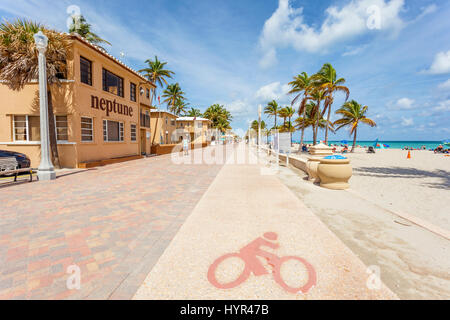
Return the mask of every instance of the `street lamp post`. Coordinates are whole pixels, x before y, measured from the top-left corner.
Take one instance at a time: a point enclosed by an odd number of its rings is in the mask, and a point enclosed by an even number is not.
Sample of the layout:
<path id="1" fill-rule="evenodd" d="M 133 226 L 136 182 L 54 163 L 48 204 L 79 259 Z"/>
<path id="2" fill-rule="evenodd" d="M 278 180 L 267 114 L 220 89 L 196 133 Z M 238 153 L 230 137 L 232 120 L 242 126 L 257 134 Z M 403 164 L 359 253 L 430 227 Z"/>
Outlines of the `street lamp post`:
<path id="1" fill-rule="evenodd" d="M 49 126 L 48 113 L 47 77 L 46 66 L 46 59 L 45 55 L 48 43 L 48 38 L 40 31 L 34 36 L 36 47 L 39 53 L 38 57 L 39 67 L 39 85 L 40 107 L 40 127 L 41 149 L 41 161 L 38 170 L 38 177 L 40 181 L 45 180 L 52 180 L 56 179 L 56 174 L 51 160 L 50 151 Z"/>

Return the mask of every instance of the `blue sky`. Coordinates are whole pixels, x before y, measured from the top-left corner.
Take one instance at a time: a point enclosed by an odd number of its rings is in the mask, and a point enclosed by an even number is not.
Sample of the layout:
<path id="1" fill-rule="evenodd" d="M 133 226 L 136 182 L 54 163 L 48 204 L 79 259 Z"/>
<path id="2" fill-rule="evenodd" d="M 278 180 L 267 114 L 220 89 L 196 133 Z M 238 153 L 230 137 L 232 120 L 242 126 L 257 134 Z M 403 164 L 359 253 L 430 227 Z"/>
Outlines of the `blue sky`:
<path id="1" fill-rule="evenodd" d="M 183 0 L 117 1 L 111 0 L 87 1 L 1 0 L 0 5 L 1 18 L 25 17 L 42 22 L 52 27 L 66 32 L 67 8 L 72 5 L 78 6 L 85 17 L 93 26 L 94 31 L 112 43 L 107 49 L 116 57 L 125 52 L 124 62 L 136 69 L 144 67 L 143 61 L 156 55 L 168 63 L 168 67 L 177 73 L 173 81 L 179 82 L 191 106 L 204 110 L 213 103 L 223 103 L 234 115 L 233 127 L 238 133 L 247 128 L 249 121 L 256 119 L 258 105 L 276 99 L 281 105 L 288 105 L 292 98 L 286 94 L 287 84 L 293 76 L 303 71 L 313 74 L 326 62 L 332 62 L 340 77 L 344 77 L 351 92 L 351 98 L 369 107 L 369 116 L 379 124 L 376 128 L 361 127 L 358 139 L 409 140 L 438 140 L 450 138 L 450 0 L 347 0 L 325 1 L 277 0 Z M 343 129 L 332 138 L 348 139 L 348 132 Z M 334 110 L 342 104 L 343 97 L 339 95 L 335 98 Z M 272 125 L 273 119 L 264 119 Z M 312 138 L 308 130 L 306 138 Z"/>

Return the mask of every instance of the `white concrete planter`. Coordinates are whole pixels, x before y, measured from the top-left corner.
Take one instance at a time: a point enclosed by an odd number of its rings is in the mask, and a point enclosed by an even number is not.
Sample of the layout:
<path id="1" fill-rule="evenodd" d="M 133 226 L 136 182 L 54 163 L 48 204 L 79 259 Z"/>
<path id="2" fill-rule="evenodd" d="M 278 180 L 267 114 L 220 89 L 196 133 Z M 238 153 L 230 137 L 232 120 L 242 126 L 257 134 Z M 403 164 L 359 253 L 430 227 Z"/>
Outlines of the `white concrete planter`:
<path id="1" fill-rule="evenodd" d="M 307 162 L 306 165 L 307 172 L 308 176 L 308 180 L 313 182 L 314 183 L 319 183 L 320 181 L 318 174 L 318 167 L 321 160 L 321 157 L 310 157 Z"/>
<path id="2" fill-rule="evenodd" d="M 348 182 L 352 175 L 352 169 L 349 159 L 321 159 L 317 171 L 318 175 L 320 179 L 320 186 L 326 188 L 336 190 L 343 190 L 349 188 L 349 184 Z"/>

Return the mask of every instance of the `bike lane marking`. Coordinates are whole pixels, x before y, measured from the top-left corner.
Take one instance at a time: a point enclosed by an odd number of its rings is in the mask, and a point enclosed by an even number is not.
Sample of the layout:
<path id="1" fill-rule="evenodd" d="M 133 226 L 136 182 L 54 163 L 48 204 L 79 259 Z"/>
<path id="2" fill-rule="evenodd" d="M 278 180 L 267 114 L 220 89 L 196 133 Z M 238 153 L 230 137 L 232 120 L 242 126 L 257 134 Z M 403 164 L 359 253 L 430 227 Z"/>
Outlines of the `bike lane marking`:
<path id="1" fill-rule="evenodd" d="M 383 283 L 378 290 L 371 290 L 366 285 L 368 277 L 367 268 L 297 197 L 274 176 L 261 176 L 259 165 L 225 165 L 148 276 L 136 294 L 134 299 L 394 299 L 398 298 Z M 207 275 L 211 264 L 223 255 L 230 253 L 238 253 L 240 249 L 269 231 L 277 233 L 280 247 L 269 251 L 279 257 L 292 256 L 301 257 L 312 265 L 316 273 L 316 285 L 308 290 L 305 294 L 288 292 L 276 282 L 269 266 L 265 265 L 266 273 L 259 276 L 252 274 L 247 279 L 235 287 L 227 289 L 219 289 L 209 281 Z M 237 257 L 223 270 L 219 271 L 218 277 L 231 279 L 242 271 L 243 263 Z M 291 284 L 296 275 L 288 274 L 293 277 L 283 280 Z"/>

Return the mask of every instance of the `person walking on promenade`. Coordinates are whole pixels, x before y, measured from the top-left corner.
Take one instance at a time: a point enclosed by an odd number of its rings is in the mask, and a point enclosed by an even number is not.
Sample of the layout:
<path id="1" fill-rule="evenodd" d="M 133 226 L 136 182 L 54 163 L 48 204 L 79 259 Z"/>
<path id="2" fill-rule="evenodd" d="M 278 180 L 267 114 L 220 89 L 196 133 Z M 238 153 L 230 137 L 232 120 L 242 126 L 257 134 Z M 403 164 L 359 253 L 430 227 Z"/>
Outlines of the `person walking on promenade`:
<path id="1" fill-rule="evenodd" d="M 183 140 L 183 147 L 184 155 L 189 155 L 188 140 L 186 137 Z"/>

